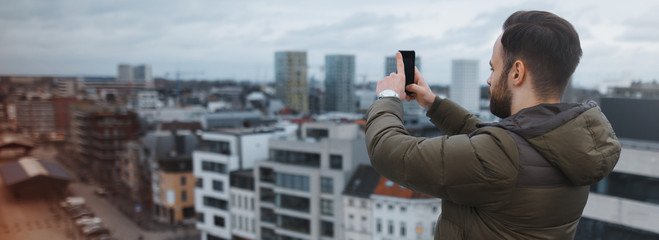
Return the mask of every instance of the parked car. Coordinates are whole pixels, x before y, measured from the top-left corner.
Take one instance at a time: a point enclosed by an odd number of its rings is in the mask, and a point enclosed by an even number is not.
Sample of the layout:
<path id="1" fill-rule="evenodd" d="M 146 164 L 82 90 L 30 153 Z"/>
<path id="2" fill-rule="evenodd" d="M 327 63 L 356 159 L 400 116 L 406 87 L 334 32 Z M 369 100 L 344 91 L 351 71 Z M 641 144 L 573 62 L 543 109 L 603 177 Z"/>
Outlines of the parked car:
<path id="1" fill-rule="evenodd" d="M 89 237 L 90 236 L 96 236 L 105 234 L 109 234 L 109 230 L 104 226 L 101 224 L 91 224 L 93 225 L 84 226 L 81 230 L 83 234 L 84 235 Z"/>
<path id="2" fill-rule="evenodd" d="M 108 191 L 103 188 L 98 188 L 94 190 L 94 193 L 100 196 L 103 196 L 107 195 Z"/>
<path id="3" fill-rule="evenodd" d="M 60 202 L 60 206 L 64 208 L 70 207 L 71 206 L 84 205 L 85 203 L 85 199 L 82 197 L 66 197 L 64 201 Z"/>
<path id="4" fill-rule="evenodd" d="M 72 219 L 76 219 L 84 217 L 94 217 L 94 215 L 92 211 L 86 208 L 80 208 L 69 212 Z"/>
<path id="5" fill-rule="evenodd" d="M 91 240 L 118 240 L 118 238 L 111 236 L 113 235 L 107 234 L 101 234 L 103 235 L 94 236 L 88 239 Z"/>
<path id="6" fill-rule="evenodd" d="M 65 210 L 70 214 L 74 212 L 81 211 L 79 210 L 85 209 L 89 210 L 88 209 L 85 205 L 74 205 L 66 207 L 65 206 Z"/>
<path id="7" fill-rule="evenodd" d="M 100 218 L 96 217 L 90 218 L 92 217 L 83 217 L 76 220 L 76 225 L 81 226 L 85 226 L 89 225 L 102 223 L 102 221 Z"/>

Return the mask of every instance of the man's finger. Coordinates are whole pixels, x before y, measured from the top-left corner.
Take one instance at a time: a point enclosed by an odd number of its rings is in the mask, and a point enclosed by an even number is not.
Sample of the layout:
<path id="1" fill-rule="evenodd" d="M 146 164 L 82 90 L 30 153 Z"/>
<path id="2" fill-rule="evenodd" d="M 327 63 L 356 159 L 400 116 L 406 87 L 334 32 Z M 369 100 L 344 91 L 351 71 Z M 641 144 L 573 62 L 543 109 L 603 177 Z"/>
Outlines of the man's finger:
<path id="1" fill-rule="evenodd" d="M 405 77 L 404 64 L 402 54 L 399 52 L 396 53 L 397 69 L 397 74 L 401 76 L 403 78 Z"/>
<path id="2" fill-rule="evenodd" d="M 414 67 L 415 71 L 415 73 L 414 77 L 415 75 L 414 83 L 421 85 L 425 85 L 425 81 L 424 81 L 420 72 L 416 66 Z"/>

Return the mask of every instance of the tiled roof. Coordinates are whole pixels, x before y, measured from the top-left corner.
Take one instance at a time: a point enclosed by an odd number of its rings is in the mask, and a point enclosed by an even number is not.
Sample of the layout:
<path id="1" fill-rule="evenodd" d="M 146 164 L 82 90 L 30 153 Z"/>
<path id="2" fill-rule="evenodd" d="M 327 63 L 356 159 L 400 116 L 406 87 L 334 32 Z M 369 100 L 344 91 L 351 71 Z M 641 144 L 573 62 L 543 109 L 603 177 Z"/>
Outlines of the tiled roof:
<path id="1" fill-rule="evenodd" d="M 29 139 L 25 137 L 17 135 L 6 134 L 2 134 L 2 136 L 0 136 L 0 148 L 7 147 L 17 147 L 34 148 L 34 143 Z"/>
<path id="2" fill-rule="evenodd" d="M 432 197 L 424 194 L 415 192 L 396 183 L 384 177 L 381 177 L 375 189 L 374 194 L 393 197 L 406 198 L 410 199 L 427 198 L 432 198 Z"/>
<path id="3" fill-rule="evenodd" d="M 17 184 L 38 176 L 44 176 L 67 181 L 71 181 L 72 179 L 56 162 L 48 162 L 30 157 L 23 157 L 19 161 L 10 163 L 0 166 L 0 174 L 5 185 L 9 186 Z"/>
<path id="4" fill-rule="evenodd" d="M 376 172 L 374 168 L 368 165 L 359 165 L 359 166 L 353 175 L 348 182 L 344 190 L 344 194 L 354 196 L 366 198 L 370 197 L 378 183 L 380 177 L 379 173 Z"/>

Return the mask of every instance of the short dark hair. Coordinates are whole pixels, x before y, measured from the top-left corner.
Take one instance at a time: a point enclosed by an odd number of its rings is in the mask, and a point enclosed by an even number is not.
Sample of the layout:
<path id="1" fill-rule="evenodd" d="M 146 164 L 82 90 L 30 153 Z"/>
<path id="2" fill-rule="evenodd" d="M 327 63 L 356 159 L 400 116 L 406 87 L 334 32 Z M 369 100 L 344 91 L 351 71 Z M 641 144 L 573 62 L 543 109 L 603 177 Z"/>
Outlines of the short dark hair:
<path id="1" fill-rule="evenodd" d="M 534 78 L 535 92 L 542 98 L 553 96 L 561 97 L 564 91 L 582 56 L 582 51 L 578 34 L 569 22 L 555 14 L 543 11 L 518 11 L 509 16 L 503 25 L 503 33 L 501 39 L 505 66 L 504 70 L 508 73 L 516 60 L 523 60 Z"/>

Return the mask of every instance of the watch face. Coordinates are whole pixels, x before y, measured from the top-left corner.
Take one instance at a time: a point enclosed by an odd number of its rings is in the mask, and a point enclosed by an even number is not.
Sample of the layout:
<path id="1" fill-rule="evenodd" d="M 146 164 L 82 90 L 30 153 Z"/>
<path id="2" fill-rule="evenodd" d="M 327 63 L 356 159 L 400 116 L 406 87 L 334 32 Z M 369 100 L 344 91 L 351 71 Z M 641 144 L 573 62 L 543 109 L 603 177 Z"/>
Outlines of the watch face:
<path id="1" fill-rule="evenodd" d="M 387 90 L 383 90 L 380 94 L 380 98 L 385 97 L 397 97 L 397 93 L 394 91 L 390 89 L 385 89 Z"/>

